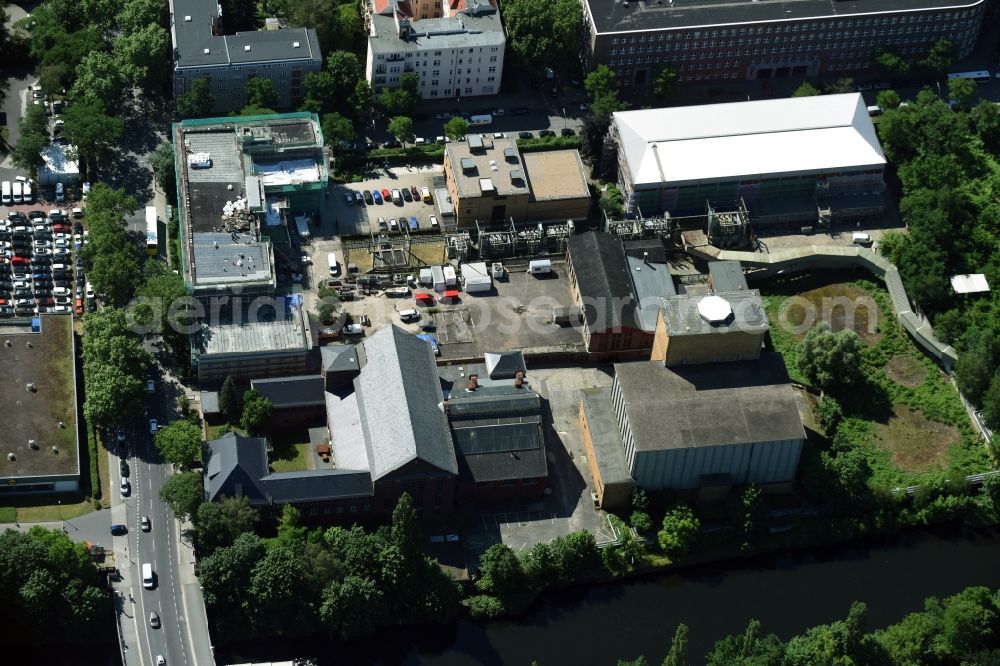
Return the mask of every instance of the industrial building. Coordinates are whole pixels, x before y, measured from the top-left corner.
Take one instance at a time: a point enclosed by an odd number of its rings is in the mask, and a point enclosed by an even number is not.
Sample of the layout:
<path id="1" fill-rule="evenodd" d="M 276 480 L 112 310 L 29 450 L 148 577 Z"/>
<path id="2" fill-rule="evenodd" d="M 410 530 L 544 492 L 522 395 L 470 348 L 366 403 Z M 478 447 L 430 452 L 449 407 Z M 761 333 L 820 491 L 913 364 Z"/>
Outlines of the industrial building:
<path id="1" fill-rule="evenodd" d="M 959 60 L 970 55 L 992 0 L 858 0 L 830 2 L 822 0 L 768 0 L 723 4 L 714 0 L 584 0 L 585 62 L 590 69 L 604 63 L 616 72 L 620 87 L 641 93 L 651 88 L 659 67 L 667 65 L 677 70 L 680 82 L 726 81 L 839 75 L 870 68 L 878 47 L 890 48 L 912 62 L 924 58 L 935 41 L 946 38 L 954 44 Z"/>
<path id="2" fill-rule="evenodd" d="M 245 83 L 253 78 L 266 78 L 272 81 L 279 100 L 278 108 L 296 108 L 301 101 L 303 80 L 308 73 L 321 71 L 323 55 L 314 29 L 294 28 L 226 34 L 226 18 L 222 13 L 221 5 L 215 0 L 169 0 L 174 92 L 175 98 L 189 91 L 195 80 L 204 79 L 210 82 L 214 113 L 238 111 L 246 105 Z"/>
<path id="3" fill-rule="evenodd" d="M 422 0 L 374 0 L 363 3 L 368 31 L 368 47 L 366 65 L 366 78 L 376 93 L 385 88 L 399 87 L 401 74 L 412 73 L 419 77 L 418 92 L 423 100 L 493 95 L 499 92 L 503 70 L 506 38 L 495 0 L 464 0 L 457 2 Z"/>
<path id="4" fill-rule="evenodd" d="M 32 320 L 31 326 L 20 333 L 8 326 L 0 337 L 0 393 L 7 407 L 0 416 L 0 426 L 6 434 L 0 462 L 0 495 L 25 495 L 35 493 L 59 493 L 80 492 L 80 454 L 75 347 L 72 315 L 42 315 Z"/>
<path id="5" fill-rule="evenodd" d="M 619 358 L 634 352 L 648 352 L 653 344 L 662 299 L 674 296 L 676 292 L 666 261 L 666 249 L 660 240 L 621 241 L 616 235 L 594 231 L 572 236 L 567 243 L 567 271 L 572 284 L 574 299 L 581 312 L 584 341 L 589 352 L 611 354 Z"/>
<path id="6" fill-rule="evenodd" d="M 713 209 L 731 208 L 744 211 L 747 223 L 758 227 L 816 225 L 876 218 L 882 213 L 883 173 L 887 162 L 862 96 L 858 93 L 617 112 L 613 116 L 611 135 L 618 155 L 619 185 L 625 197 L 626 210 L 650 217 L 666 213 L 674 217 L 705 216 Z"/>
<path id="7" fill-rule="evenodd" d="M 583 391 L 580 400 L 580 421 L 588 463 L 602 507 L 626 507 L 633 486 L 653 490 L 669 490 L 695 495 L 702 499 L 719 499 L 731 486 L 753 484 L 784 490 L 794 481 L 805 435 L 796 399 L 781 354 L 761 351 L 768 325 L 758 291 L 747 289 L 739 264 L 724 262 L 713 270 L 712 284 L 729 290 L 682 294 L 663 300 L 650 360 L 616 364 L 613 386 Z"/>
<path id="8" fill-rule="evenodd" d="M 565 150 L 521 155 L 514 138 L 492 138 L 488 135 L 470 134 L 462 141 L 451 142 L 445 145 L 444 165 L 446 186 L 455 215 L 455 224 L 460 228 L 473 226 L 477 223 L 504 222 L 513 219 L 516 224 L 531 222 L 581 220 L 587 217 L 592 202 L 582 161 L 577 150 Z"/>
<path id="9" fill-rule="evenodd" d="M 253 382 L 254 388 L 274 397 L 281 409 L 291 406 L 312 407 L 320 390 L 325 402 L 325 429 L 309 428 L 315 469 L 307 472 L 276 473 L 268 471 L 266 441 L 229 434 L 208 444 L 211 453 L 205 483 L 206 496 L 213 500 L 242 493 L 272 517 L 280 514 L 282 503 L 301 504 L 304 516 L 353 522 L 363 514 L 388 515 L 403 492 L 409 492 L 421 514 L 448 515 L 461 500 L 484 502 L 509 499 L 540 499 L 546 486 L 547 467 L 540 397 L 530 387 L 521 353 L 488 354 L 484 364 L 438 369 L 429 343 L 395 326 L 388 326 L 354 346 L 336 346 L 323 357 L 323 375 Z"/>

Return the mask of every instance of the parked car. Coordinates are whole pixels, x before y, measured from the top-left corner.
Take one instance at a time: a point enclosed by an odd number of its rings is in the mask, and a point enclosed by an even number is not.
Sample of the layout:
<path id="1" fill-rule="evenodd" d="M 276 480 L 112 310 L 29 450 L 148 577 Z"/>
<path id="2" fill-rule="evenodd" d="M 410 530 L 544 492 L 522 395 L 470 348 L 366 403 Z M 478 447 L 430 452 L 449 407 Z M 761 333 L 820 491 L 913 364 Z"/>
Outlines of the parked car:
<path id="1" fill-rule="evenodd" d="M 392 195 L 389 189 L 384 187 L 381 191 L 382 198 L 386 201 L 391 201 L 392 199 Z"/>
<path id="2" fill-rule="evenodd" d="M 535 138 L 531 131 L 521 131 L 518 135 L 519 139 L 525 140 L 529 140 Z"/>
<path id="3" fill-rule="evenodd" d="M 560 132 L 562 136 L 573 136 L 575 135 L 575 131 L 571 128 L 566 127 L 568 128 L 563 128 Z"/>
<path id="4" fill-rule="evenodd" d="M 151 611 L 149 615 L 149 623 L 152 628 L 160 628 L 160 619 L 156 611 Z"/>
<path id="5" fill-rule="evenodd" d="M 526 107 L 517 107 L 510 110 L 510 115 L 525 115 L 530 113 L 530 109 Z"/>
<path id="6" fill-rule="evenodd" d="M 372 192 L 372 196 L 374 200 L 374 203 L 377 204 L 381 205 L 383 203 L 383 199 L 379 191 L 377 190 L 376 190 Z"/>
<path id="7" fill-rule="evenodd" d="M 149 430 L 151 434 L 156 434 L 158 430 L 158 423 L 156 419 L 149 419 Z"/>
<path id="8" fill-rule="evenodd" d="M 123 497 L 128 497 L 130 494 L 130 490 L 131 490 L 129 481 L 123 477 L 120 484 L 120 492 Z"/>
<path id="9" fill-rule="evenodd" d="M 127 533 L 127 526 L 123 524 L 113 524 L 110 529 L 112 536 L 119 536 L 123 535 Z"/>
<path id="10" fill-rule="evenodd" d="M 364 190 L 362 194 L 365 203 L 370 205 L 374 201 L 372 192 L 369 190 Z"/>
<path id="11" fill-rule="evenodd" d="M 435 215 L 430 215 L 429 218 L 429 222 L 431 229 L 437 229 L 439 228 L 439 224 L 438 219 Z"/>
<path id="12" fill-rule="evenodd" d="M 129 467 L 127 461 L 123 458 L 120 459 L 120 476 L 125 478 L 130 476 L 130 472 Z"/>
<path id="13" fill-rule="evenodd" d="M 356 335 L 363 334 L 364 328 L 359 324 L 348 324 L 343 327 L 342 332 L 345 335 Z"/>
<path id="14" fill-rule="evenodd" d="M 149 394 L 155 393 L 155 381 L 152 379 L 148 379 L 146 382 L 146 389 Z"/>
<path id="15" fill-rule="evenodd" d="M 362 193 L 357 191 L 356 190 L 353 194 L 355 202 L 355 204 L 360 205 L 364 204 L 364 198 Z"/>
<path id="16" fill-rule="evenodd" d="M 403 199 L 408 202 L 412 202 L 413 198 L 412 194 L 408 188 L 403 187 L 400 192 Z"/>
<path id="17" fill-rule="evenodd" d="M 354 206 L 354 198 L 352 192 L 344 192 L 344 199 L 345 203 L 349 206 Z"/>
<path id="18" fill-rule="evenodd" d="M 539 131 L 539 137 L 550 137 L 555 136 L 555 132 L 551 130 L 543 130 Z"/>

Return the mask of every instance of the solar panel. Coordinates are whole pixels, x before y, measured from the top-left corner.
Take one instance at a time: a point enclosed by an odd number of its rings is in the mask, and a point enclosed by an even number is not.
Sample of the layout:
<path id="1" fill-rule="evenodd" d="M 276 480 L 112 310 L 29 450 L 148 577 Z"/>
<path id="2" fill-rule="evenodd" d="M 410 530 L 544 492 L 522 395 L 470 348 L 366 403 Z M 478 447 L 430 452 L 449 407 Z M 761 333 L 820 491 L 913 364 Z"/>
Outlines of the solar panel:
<path id="1" fill-rule="evenodd" d="M 514 423 L 481 427 L 463 428 L 453 428 L 454 440 L 460 452 L 464 455 L 470 455 L 511 452 L 521 450 L 532 450 L 540 448 L 539 433 L 539 427 L 536 422 L 530 423 Z"/>

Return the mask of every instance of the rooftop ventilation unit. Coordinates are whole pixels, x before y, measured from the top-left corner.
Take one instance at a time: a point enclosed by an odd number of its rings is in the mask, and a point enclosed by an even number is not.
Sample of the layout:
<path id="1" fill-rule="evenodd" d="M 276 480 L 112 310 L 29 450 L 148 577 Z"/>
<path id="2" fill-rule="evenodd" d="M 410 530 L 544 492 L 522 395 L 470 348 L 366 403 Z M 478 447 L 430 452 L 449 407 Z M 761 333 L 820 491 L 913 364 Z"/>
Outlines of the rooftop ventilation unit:
<path id="1" fill-rule="evenodd" d="M 28 392 L 34 393 L 36 390 L 34 383 L 27 383 L 25 388 L 27 393 Z"/>
<path id="2" fill-rule="evenodd" d="M 7 455 L 8 460 L 11 461 L 15 461 L 16 459 L 16 457 L 14 453 L 13 452 L 9 452 Z"/>
<path id="3" fill-rule="evenodd" d="M 189 15 L 185 15 L 184 17 L 184 21 L 186 22 L 190 22 L 192 21 L 192 17 Z"/>
<path id="4" fill-rule="evenodd" d="M 300 48 L 300 42 L 296 41 L 292 44 L 293 48 Z"/>
<path id="5" fill-rule="evenodd" d="M 36 450 L 40 449 L 39 448 L 36 440 L 32 439 L 28 439 L 28 445 L 31 449 Z"/>
<path id="6" fill-rule="evenodd" d="M 210 53 L 210 49 L 208 48 L 204 48 L 203 51 L 203 53 L 207 55 Z"/>
<path id="7" fill-rule="evenodd" d="M 251 45 L 247 44 L 248 45 L 244 45 L 244 51 L 246 52 L 250 52 L 251 50 Z"/>

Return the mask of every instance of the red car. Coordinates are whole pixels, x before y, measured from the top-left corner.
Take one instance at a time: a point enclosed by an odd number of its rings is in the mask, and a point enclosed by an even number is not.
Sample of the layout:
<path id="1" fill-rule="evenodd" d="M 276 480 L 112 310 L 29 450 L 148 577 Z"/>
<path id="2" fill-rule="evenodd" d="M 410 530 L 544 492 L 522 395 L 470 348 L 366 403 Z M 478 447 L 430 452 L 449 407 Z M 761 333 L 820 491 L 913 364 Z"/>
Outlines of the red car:
<path id="1" fill-rule="evenodd" d="M 63 224 L 56 224 L 52 226 L 53 233 L 70 233 L 71 229 L 69 225 Z"/>
<path id="2" fill-rule="evenodd" d="M 20 265 L 25 266 L 30 264 L 30 260 L 25 257 L 16 256 L 11 259 L 11 263 L 14 265 Z"/>
<path id="3" fill-rule="evenodd" d="M 51 306 L 55 304 L 54 298 L 50 297 L 46 297 L 42 298 L 36 298 L 36 304 L 39 306 Z"/>
<path id="4" fill-rule="evenodd" d="M 389 189 L 383 189 L 381 192 L 383 199 L 387 202 L 391 201 L 391 194 Z"/>
<path id="5" fill-rule="evenodd" d="M 82 299 L 77 299 L 75 302 L 75 306 L 74 311 L 76 315 L 81 316 L 84 311 L 84 307 Z"/>

